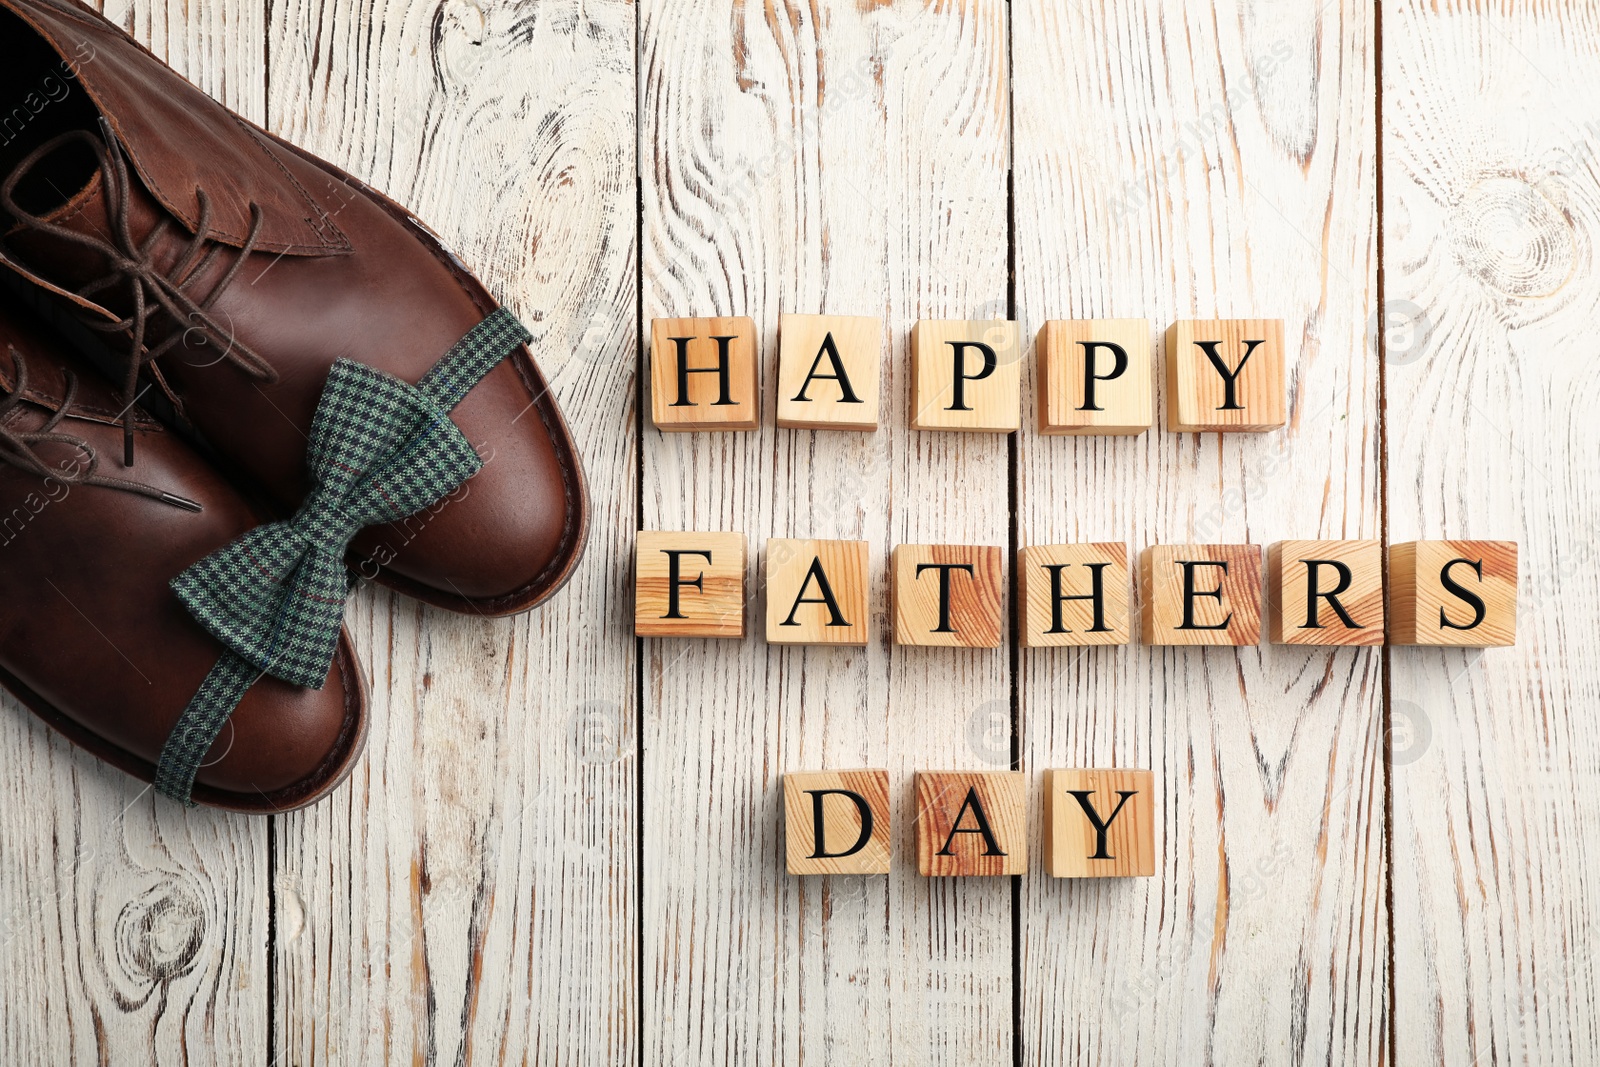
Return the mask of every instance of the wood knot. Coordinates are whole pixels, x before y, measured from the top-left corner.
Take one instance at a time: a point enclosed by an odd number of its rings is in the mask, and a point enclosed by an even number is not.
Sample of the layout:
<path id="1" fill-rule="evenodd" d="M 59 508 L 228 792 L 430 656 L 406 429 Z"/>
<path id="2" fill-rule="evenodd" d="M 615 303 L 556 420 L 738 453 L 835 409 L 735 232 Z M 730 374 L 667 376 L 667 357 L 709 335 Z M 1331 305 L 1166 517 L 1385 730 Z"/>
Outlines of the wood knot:
<path id="1" fill-rule="evenodd" d="M 204 939 L 206 920 L 201 902 L 191 889 L 180 882 L 169 879 L 154 885 L 121 909 L 116 922 L 116 940 L 120 964 L 126 974 L 161 983 L 185 974 L 192 968 Z"/>
<path id="2" fill-rule="evenodd" d="M 483 61 L 483 47 L 488 37 L 488 18 L 482 7 L 470 0 L 449 0 L 436 10 L 432 27 L 430 45 L 436 78 L 441 88 L 458 88 L 471 85 L 481 72 Z"/>
<path id="3" fill-rule="evenodd" d="M 1471 186 L 1455 207 L 1450 218 L 1449 235 L 1455 254 L 1463 267 L 1493 289 L 1512 297 L 1544 297 L 1556 293 L 1572 275 L 1576 260 L 1576 241 L 1569 219 L 1541 191 L 1520 177 L 1503 176 L 1484 179 Z"/>

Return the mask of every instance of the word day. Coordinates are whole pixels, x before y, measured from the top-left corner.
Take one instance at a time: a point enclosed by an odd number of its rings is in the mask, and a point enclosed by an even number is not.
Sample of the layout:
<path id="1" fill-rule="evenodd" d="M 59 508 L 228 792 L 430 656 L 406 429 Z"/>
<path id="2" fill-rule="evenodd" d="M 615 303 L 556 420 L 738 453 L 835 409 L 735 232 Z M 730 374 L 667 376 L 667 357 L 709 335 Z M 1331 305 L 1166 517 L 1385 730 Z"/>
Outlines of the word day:
<path id="1" fill-rule="evenodd" d="M 1141 640 L 1148 645 L 1256 645 L 1266 618 L 1271 643 L 1298 645 L 1406 645 L 1486 647 L 1515 644 L 1518 545 L 1500 541 L 1421 541 L 1391 545 L 1385 589 L 1382 545 L 1376 540 L 1288 540 L 1263 549 L 1249 544 L 1154 545 L 1140 553 L 1137 581 Z M 742 532 L 640 532 L 635 543 L 635 634 L 644 637 L 742 638 L 746 635 L 747 549 Z M 1125 645 L 1132 641 L 1133 580 L 1126 544 L 1115 542 L 1032 546 L 1018 551 L 1016 630 L 1023 647 Z M 893 551 L 888 575 L 893 641 L 902 646 L 999 647 L 1005 634 L 1003 552 L 998 546 L 899 545 Z M 765 558 L 765 638 L 771 645 L 866 645 L 872 637 L 869 548 L 865 541 L 770 539 Z"/>
<path id="2" fill-rule="evenodd" d="M 1058 769 L 1045 772 L 1043 806 L 1044 861 L 1048 875 L 1058 878 L 1149 876 L 1155 872 L 1153 773 L 1135 769 Z M 922 876 L 1002 876 L 1026 873 L 1029 860 L 1026 808 L 1027 781 L 1024 772 L 923 771 L 914 775 L 916 866 Z M 890 872 L 892 838 L 888 771 L 879 769 L 789 772 L 783 776 L 786 862 L 791 875 L 886 874 Z"/>
<path id="3" fill-rule="evenodd" d="M 1286 425 L 1286 383 L 1282 320 L 1180 320 L 1166 334 L 1167 428 L 1177 432 L 1266 432 Z M 1156 421 L 1151 322 L 1143 319 L 1047 321 L 1036 335 L 1039 364 L 1038 429 L 1046 435 L 1136 435 Z M 1022 344 L 1018 322 L 1001 320 L 923 320 L 911 329 L 910 426 L 916 430 L 1010 433 L 1021 429 Z M 671 432 L 756 429 L 760 424 L 759 362 L 754 321 L 746 317 L 653 319 L 651 347 L 652 418 L 658 430 Z M 784 314 L 779 325 L 776 420 L 778 427 L 876 432 L 880 421 L 879 392 L 884 326 L 880 318 Z"/>

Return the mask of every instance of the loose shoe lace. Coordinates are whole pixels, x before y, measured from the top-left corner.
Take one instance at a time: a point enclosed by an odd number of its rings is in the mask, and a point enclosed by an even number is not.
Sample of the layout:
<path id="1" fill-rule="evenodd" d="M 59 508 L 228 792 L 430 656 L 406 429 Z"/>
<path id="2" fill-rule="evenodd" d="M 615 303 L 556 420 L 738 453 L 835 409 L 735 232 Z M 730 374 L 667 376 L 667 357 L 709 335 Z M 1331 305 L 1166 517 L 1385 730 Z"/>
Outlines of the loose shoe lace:
<path id="1" fill-rule="evenodd" d="M 213 316 L 212 305 L 235 279 L 256 246 L 264 218 L 259 206 L 250 202 L 251 227 L 234 260 L 203 299 L 197 300 L 185 288 L 207 272 L 227 246 L 211 238 L 211 200 L 204 190 L 196 188 L 199 213 L 195 234 L 173 268 L 164 272 L 155 264 L 156 251 L 175 224 L 164 216 L 141 244 L 133 236 L 130 220 L 130 174 L 119 143 L 102 119 L 102 137 L 86 129 L 66 132 L 40 146 L 20 162 L 0 187 L 0 212 L 11 215 L 20 229 L 34 231 L 93 250 L 105 259 L 109 272 L 76 291 L 77 303 L 101 314 L 83 316 L 84 323 L 97 331 L 128 336 L 128 347 L 121 385 L 123 392 L 124 465 L 133 466 L 134 410 L 141 371 L 197 331 L 221 348 L 221 358 L 259 381 L 270 384 L 278 380 L 277 372 L 259 355 L 232 336 L 230 328 Z M 97 159 L 111 234 L 109 239 L 77 232 L 23 208 L 16 201 L 17 188 L 46 158 L 73 145 L 82 145 Z M 125 285 L 133 309 L 123 318 L 96 302 L 97 295 Z M 176 326 L 167 338 L 152 347 L 146 346 L 150 317 L 164 310 Z"/>
<path id="2" fill-rule="evenodd" d="M 8 416 L 23 400 L 29 386 L 30 377 L 27 360 L 13 347 L 9 352 L 15 371 L 14 388 L 0 399 L 0 462 L 23 470 L 44 479 L 53 478 L 66 485 L 88 485 L 134 493 L 193 512 L 203 510 L 198 503 L 135 480 L 105 476 L 98 473 L 100 459 L 97 450 L 86 440 L 56 430 L 74 404 L 78 388 L 78 377 L 69 369 L 65 369 L 65 394 L 57 409 L 38 430 L 24 432 L 8 426 Z M 38 454 L 38 446 L 50 443 L 59 444 L 76 450 L 82 459 L 53 466 Z"/>

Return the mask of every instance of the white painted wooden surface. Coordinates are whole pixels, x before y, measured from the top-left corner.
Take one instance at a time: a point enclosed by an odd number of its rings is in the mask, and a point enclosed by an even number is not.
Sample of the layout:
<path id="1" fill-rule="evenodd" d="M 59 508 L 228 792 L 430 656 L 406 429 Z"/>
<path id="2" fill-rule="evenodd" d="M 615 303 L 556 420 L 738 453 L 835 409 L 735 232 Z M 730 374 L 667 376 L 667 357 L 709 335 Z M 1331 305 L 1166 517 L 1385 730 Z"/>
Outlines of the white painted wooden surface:
<path id="1" fill-rule="evenodd" d="M 1363 337 L 1376 289 L 1373 17 L 1361 7 L 1282 5 L 1220 18 L 1207 6 L 1116 5 L 1114 14 L 1035 0 L 1015 4 L 1019 317 L 1029 335 L 1047 318 L 1148 318 L 1283 317 L 1289 358 L 1289 428 L 1276 434 L 1178 435 L 1156 430 L 1135 439 L 1021 437 L 1017 495 L 1022 543 L 1123 540 L 1135 551 L 1151 543 L 1267 543 L 1289 537 L 1357 538 L 1379 536 L 1377 358 Z M 1019 680 L 1026 768 L 1151 766 L 1161 787 L 1155 879 L 1062 884 L 1036 870 L 1024 880 L 1023 1048 L 1026 1061 L 1051 1064 L 1376 1063 L 1383 1052 L 1386 987 L 1380 649 L 1313 650 L 1265 645 L 1241 650 L 1129 648 L 1027 650 Z"/>
<path id="2" fill-rule="evenodd" d="M 1514 649 L 1393 654 L 1391 688 L 1395 732 L 1393 836 L 1396 1058 L 1399 1064 L 1584 1064 L 1600 1060 L 1600 983 L 1591 961 L 1600 909 L 1600 740 L 1593 725 L 1600 698 L 1600 433 L 1594 323 L 1600 299 L 1595 246 L 1600 237 L 1600 7 L 1592 3 L 1557 4 L 1511 17 L 1501 8 L 1406 3 L 1384 14 L 1385 294 L 1398 321 L 1388 350 L 1390 533 L 1395 541 L 1442 535 L 1515 539 L 1522 553 L 1518 643 Z"/>
<path id="3" fill-rule="evenodd" d="M 266 821 L 174 810 L 57 740 L 8 699 L 0 723 L 0 1062 L 771 1064 L 1592 1063 L 1600 1054 L 1593 939 L 1600 753 L 1585 726 L 1599 697 L 1600 527 L 1592 255 L 1600 220 L 1600 18 L 1590 2 L 1523 8 L 1395 4 L 1302 5 L 1199 2 L 721 5 L 705 0 L 224 0 L 123 0 L 107 12 L 213 93 L 413 206 L 528 320 L 585 454 L 598 505 L 588 560 L 559 602 L 520 621 L 465 620 L 367 590 L 349 614 L 377 694 L 370 752 L 348 788 L 312 812 Z M 893 543 L 949 539 L 977 543 L 1384 536 L 1391 536 L 1514 537 L 1523 544 L 1523 621 L 1518 648 L 1470 654 L 1407 650 L 900 650 L 887 644 L 884 562 Z M 993 439 L 907 430 L 907 328 L 916 317 L 1047 317 L 1281 315 L 1295 346 L 1290 428 L 1265 438 Z M 916 767 L 1005 767 L 1151 765 L 1163 781 L 1157 877 L 1112 884 L 918 879 L 911 865 L 910 774 Z M 645 314 L 752 314 L 770 384 L 780 312 L 884 315 L 884 430 L 866 437 L 763 428 L 751 434 L 660 435 L 636 421 Z M 769 649 L 761 642 L 635 642 L 629 633 L 632 530 L 638 526 L 745 530 L 755 579 L 767 535 L 860 537 L 872 543 L 878 636 L 865 650 Z M 889 766 L 896 791 L 898 862 L 891 878 L 795 881 L 782 873 L 777 776 L 820 765 Z M 1384 362 L 1374 313 L 1388 303 Z"/>
<path id="4" fill-rule="evenodd" d="M 766 646 L 757 595 L 746 641 L 647 641 L 644 665 L 644 1062 L 653 1064 L 902 1062 L 987 1064 L 1009 1056 L 1012 1030 L 1010 880 L 927 881 L 914 872 L 911 789 L 913 769 L 973 766 L 969 724 L 978 721 L 1000 767 L 1008 766 L 1009 653 L 1004 649 L 965 652 L 891 647 L 885 563 L 893 543 L 1008 544 L 1006 437 L 917 433 L 908 429 L 909 328 L 916 318 L 1004 317 L 1007 255 L 1006 7 L 995 0 L 951 7 L 829 5 L 806 12 L 737 7 L 732 18 L 709 1 L 645 0 L 641 12 L 644 315 L 751 314 L 762 332 L 763 382 L 775 382 L 777 317 L 787 311 L 885 317 L 880 433 L 776 430 L 771 414 L 754 434 L 644 435 L 644 524 L 651 529 L 741 529 L 751 537 L 759 575 L 767 536 L 851 538 L 870 542 L 874 637 L 865 649 Z M 781 772 L 829 766 L 890 768 L 897 861 L 888 879 L 792 880 L 782 874 Z"/>
<path id="5" fill-rule="evenodd" d="M 623 2 L 506 4 L 392 2 L 373 7 L 306 0 L 271 7 L 269 113 L 275 130 L 331 158 L 419 211 L 531 327 L 538 356 L 574 426 L 597 502 L 587 559 L 559 601 L 517 620 L 478 620 L 429 611 L 386 593 L 366 592 L 350 617 L 373 676 L 374 726 L 368 754 L 351 787 L 328 804 L 284 819 L 275 840 L 276 978 L 273 1024 L 284 1063 L 520 1061 L 613 1064 L 636 1058 L 634 654 L 627 576 L 635 517 L 634 359 L 635 241 L 633 9 Z"/>

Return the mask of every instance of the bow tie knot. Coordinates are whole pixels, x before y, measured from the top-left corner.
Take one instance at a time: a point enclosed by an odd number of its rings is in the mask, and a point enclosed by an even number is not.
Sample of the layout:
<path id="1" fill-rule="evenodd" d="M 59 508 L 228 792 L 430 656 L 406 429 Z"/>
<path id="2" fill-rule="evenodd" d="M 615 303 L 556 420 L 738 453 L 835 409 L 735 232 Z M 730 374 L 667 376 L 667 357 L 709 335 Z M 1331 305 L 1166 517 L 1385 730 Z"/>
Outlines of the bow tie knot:
<path id="1" fill-rule="evenodd" d="M 366 526 L 403 520 L 437 503 L 482 468 L 482 459 L 448 415 L 468 389 L 514 348 L 530 340 L 524 327 L 503 309 L 486 318 L 416 386 L 362 364 L 340 359 L 333 367 L 313 420 L 307 459 L 313 490 L 292 519 L 260 526 L 186 570 L 170 583 L 174 592 L 204 627 L 255 668 L 302 687 L 321 688 L 334 658 L 352 576 L 344 562 L 351 540 Z"/>

